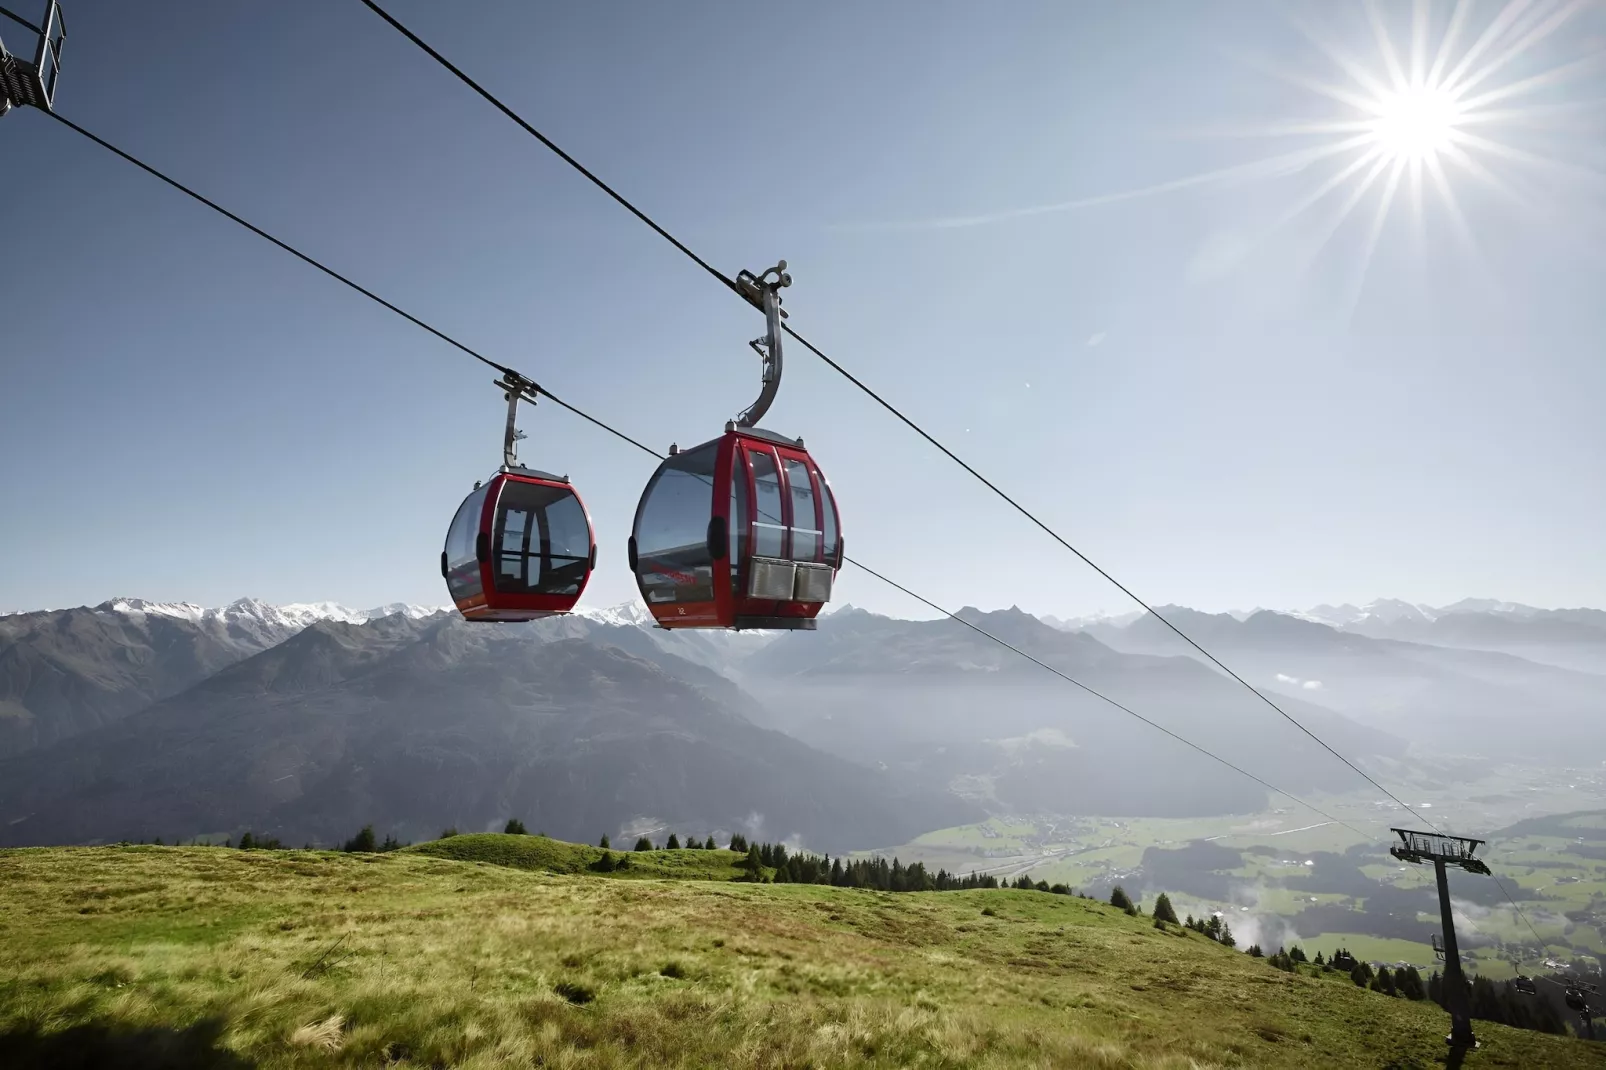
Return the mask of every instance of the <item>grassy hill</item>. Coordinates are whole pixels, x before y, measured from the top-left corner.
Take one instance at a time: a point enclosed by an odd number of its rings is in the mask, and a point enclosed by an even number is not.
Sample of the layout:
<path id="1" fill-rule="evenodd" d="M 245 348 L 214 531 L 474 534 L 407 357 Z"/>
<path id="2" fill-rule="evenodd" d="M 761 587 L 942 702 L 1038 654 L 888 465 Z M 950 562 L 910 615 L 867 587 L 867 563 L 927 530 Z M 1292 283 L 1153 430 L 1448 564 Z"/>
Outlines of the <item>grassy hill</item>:
<path id="1" fill-rule="evenodd" d="M 1195 935 L 1166 934 L 1099 903 L 1021 890 L 906 894 L 649 877 L 647 854 L 617 879 L 583 871 L 597 850 L 531 837 L 466 836 L 385 855 L 147 847 L 49 848 L 0 851 L 0 1066 L 241 1067 L 369 1066 L 554 1067 L 1006 1067 L 1428 1067 L 1444 1064 L 1446 1017 L 1435 1007 L 1360 990 L 1347 982 L 1286 975 Z M 1481 1067 L 1606 1067 L 1606 1047 L 1478 1023 L 1483 1046 L 1466 1064 Z M 650 857 L 665 872 L 718 876 L 735 860 L 728 852 L 683 851 Z"/>
<path id="2" fill-rule="evenodd" d="M 538 836 L 487 833 L 458 835 L 405 848 L 402 852 L 472 863 L 487 863 L 505 867 L 559 874 L 597 872 L 593 869 L 607 853 L 615 860 L 628 860 L 627 868 L 610 871 L 607 875 L 625 878 L 651 878 L 729 881 L 745 874 L 735 866 L 745 856 L 726 850 L 681 849 L 646 852 L 620 852 Z"/>

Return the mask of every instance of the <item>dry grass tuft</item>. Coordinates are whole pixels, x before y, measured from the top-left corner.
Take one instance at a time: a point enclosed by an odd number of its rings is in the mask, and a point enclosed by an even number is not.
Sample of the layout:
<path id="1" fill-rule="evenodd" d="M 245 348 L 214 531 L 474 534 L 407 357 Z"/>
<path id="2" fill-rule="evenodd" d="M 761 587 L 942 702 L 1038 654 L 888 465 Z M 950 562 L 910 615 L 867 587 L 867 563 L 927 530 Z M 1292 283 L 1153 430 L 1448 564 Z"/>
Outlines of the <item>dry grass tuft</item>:
<path id="1" fill-rule="evenodd" d="M 345 1019 L 343 1015 L 335 1014 L 322 1021 L 301 1026 L 292 1033 L 288 1042 L 293 1046 L 319 1049 L 331 1052 L 339 1050 L 342 1046 Z"/>

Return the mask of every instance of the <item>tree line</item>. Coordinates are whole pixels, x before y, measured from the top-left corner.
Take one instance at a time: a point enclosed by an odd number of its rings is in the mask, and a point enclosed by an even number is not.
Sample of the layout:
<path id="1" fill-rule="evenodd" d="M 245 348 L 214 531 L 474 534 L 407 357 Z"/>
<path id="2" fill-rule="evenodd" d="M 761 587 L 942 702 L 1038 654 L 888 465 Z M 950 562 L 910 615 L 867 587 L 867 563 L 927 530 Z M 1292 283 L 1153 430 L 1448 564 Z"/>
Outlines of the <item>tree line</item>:
<path id="1" fill-rule="evenodd" d="M 1270 966 L 1289 973 L 1315 972 L 1321 975 L 1346 975 L 1356 986 L 1389 996 L 1417 1001 L 1430 1000 L 1448 1010 L 1445 979 L 1435 970 L 1425 980 L 1416 966 L 1408 965 L 1391 968 L 1386 965 L 1376 967 L 1355 957 L 1347 948 L 1341 947 L 1328 959 L 1319 951 L 1312 960 L 1298 944 L 1279 949 L 1268 957 L 1256 943 L 1247 950 L 1251 957 L 1264 958 Z M 1562 1017 L 1551 1001 L 1521 994 L 1511 982 L 1495 982 L 1480 976 L 1468 982 L 1472 1018 L 1553 1034 L 1565 1034 L 1567 1029 Z"/>
<path id="2" fill-rule="evenodd" d="M 745 871 L 745 880 L 813 884 L 891 892 L 948 891 L 1001 887 L 998 878 L 985 874 L 952 874 L 942 868 L 933 873 L 920 862 L 905 865 L 896 856 L 890 861 L 882 857 L 849 860 L 789 850 L 783 843 L 748 843 L 744 837 L 735 836 L 731 849 L 745 849 L 745 857 L 736 864 Z"/>

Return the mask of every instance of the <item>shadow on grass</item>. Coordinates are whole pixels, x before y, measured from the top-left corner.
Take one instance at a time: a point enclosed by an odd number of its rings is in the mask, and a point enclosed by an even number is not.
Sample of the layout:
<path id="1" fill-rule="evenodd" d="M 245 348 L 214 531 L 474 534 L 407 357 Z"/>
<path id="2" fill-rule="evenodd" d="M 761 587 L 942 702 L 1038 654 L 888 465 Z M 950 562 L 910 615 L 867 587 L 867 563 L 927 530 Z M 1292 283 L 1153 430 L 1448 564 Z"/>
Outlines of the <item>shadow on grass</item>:
<path id="1" fill-rule="evenodd" d="M 121 1070 L 251 1070 L 254 1063 L 218 1046 L 224 1025 L 220 1019 L 206 1019 L 182 1030 L 156 1027 L 132 1028 L 86 1024 L 47 1034 L 28 1030 L 0 1034 L 0 1066 L 12 1070 L 96 1070 L 115 1066 Z"/>

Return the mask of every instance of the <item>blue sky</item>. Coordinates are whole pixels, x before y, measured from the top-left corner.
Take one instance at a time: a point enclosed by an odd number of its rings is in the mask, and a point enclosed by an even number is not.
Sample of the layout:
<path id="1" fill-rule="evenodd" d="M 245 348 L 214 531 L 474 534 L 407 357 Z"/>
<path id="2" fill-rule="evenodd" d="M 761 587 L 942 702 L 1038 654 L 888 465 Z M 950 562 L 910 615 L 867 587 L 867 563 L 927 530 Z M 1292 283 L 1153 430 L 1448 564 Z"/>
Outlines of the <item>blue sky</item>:
<path id="1" fill-rule="evenodd" d="M 727 5 L 442 5 L 393 0 L 392 11 L 726 272 L 791 262 L 790 321 L 1150 600 L 1219 609 L 1394 597 L 1438 603 L 1478 594 L 1548 605 L 1606 605 L 1605 271 L 1602 265 L 1602 116 L 1566 106 L 1606 95 L 1598 66 L 1503 103 L 1549 105 L 1544 126 L 1514 120 L 1499 135 L 1576 169 L 1479 156 L 1514 197 L 1454 166 L 1448 176 L 1477 252 L 1469 251 L 1431 186 L 1419 231 L 1402 194 L 1364 252 L 1385 184 L 1380 178 L 1322 243 L 1355 179 L 1291 220 L 1278 220 L 1354 155 L 1061 210 L 1009 213 L 1167 184 L 1322 142 L 1321 137 L 1223 137 L 1220 128 L 1347 116 L 1345 106 L 1271 73 L 1277 67 L 1344 85 L 1345 75 L 1270 5 L 822 4 L 804 10 Z M 10 253 L 0 292 L 0 610 L 92 603 L 108 598 L 442 603 L 438 549 L 458 500 L 499 461 L 501 402 L 486 369 L 33 112 L 0 120 L 0 229 Z M 58 110 L 626 431 L 659 447 L 710 438 L 756 394 L 758 317 L 354 1 L 262 5 L 73 3 Z M 769 427 L 805 437 L 837 490 L 851 553 L 941 602 L 1069 614 L 1128 608 L 1114 591 L 809 355 L 793 348 Z M 570 474 L 593 510 L 602 556 L 588 600 L 605 605 L 634 596 L 623 545 L 651 460 L 554 408 L 525 416 L 527 462 Z M 1596 7 L 1512 57 L 1482 88 L 1511 83 L 1606 48 L 1606 14 Z M 1387 69 L 1360 7 L 1318 6 L 1327 36 L 1382 78 Z M 924 611 L 850 569 L 837 598 L 903 616 Z M 1501 10 L 1475 5 L 1463 50 Z"/>

